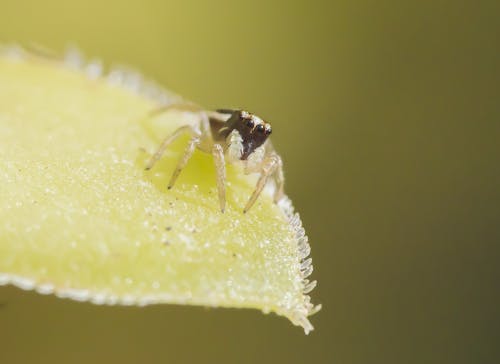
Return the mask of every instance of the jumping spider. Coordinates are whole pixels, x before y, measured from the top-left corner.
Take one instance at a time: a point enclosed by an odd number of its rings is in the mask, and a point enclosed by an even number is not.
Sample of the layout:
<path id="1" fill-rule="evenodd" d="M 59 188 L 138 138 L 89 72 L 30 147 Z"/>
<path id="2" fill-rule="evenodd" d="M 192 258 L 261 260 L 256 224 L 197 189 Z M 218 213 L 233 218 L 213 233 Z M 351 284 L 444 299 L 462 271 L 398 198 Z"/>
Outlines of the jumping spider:
<path id="1" fill-rule="evenodd" d="M 273 200 L 277 202 L 284 196 L 284 178 L 281 158 L 275 151 L 268 137 L 271 133 L 271 125 L 265 122 L 260 118 L 246 111 L 241 110 L 219 109 L 214 112 L 199 110 L 195 112 L 199 121 L 194 125 L 186 125 L 179 128 L 162 141 L 158 149 L 148 162 L 146 170 L 150 170 L 160 158 L 170 144 L 180 136 L 184 134 L 190 134 L 191 138 L 171 177 L 168 188 L 172 188 L 181 171 L 186 165 L 196 148 L 206 153 L 211 153 L 214 159 L 216 171 L 216 179 L 221 212 L 224 212 L 226 203 L 226 191 L 225 184 L 226 178 L 225 161 L 232 163 L 243 163 L 245 174 L 260 172 L 260 177 L 252 194 L 243 210 L 244 214 L 252 207 L 264 188 L 269 178 L 273 176 L 276 186 Z M 171 106 L 154 112 L 156 114 L 167 109 L 182 110 L 182 107 Z"/>

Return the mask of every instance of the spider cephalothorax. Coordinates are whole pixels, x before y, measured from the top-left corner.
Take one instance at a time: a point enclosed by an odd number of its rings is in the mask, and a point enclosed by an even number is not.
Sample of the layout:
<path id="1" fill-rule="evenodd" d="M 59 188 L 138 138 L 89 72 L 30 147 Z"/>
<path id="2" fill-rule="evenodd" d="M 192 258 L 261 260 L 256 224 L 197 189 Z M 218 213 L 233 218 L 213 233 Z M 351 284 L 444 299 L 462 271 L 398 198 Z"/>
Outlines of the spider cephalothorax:
<path id="1" fill-rule="evenodd" d="M 199 118 L 199 123 L 195 125 L 186 125 L 178 129 L 171 135 L 164 140 L 145 168 L 150 170 L 164 152 L 170 143 L 185 133 L 190 133 L 192 137 L 172 176 L 168 188 L 172 188 L 180 173 L 187 163 L 196 148 L 213 155 L 216 167 L 217 185 L 221 212 L 225 211 L 226 197 L 225 182 L 226 178 L 225 167 L 226 160 L 230 162 L 240 162 L 245 164 L 245 174 L 259 172 L 260 176 L 255 189 L 243 211 L 246 212 L 252 207 L 268 181 L 269 177 L 273 176 L 276 185 L 274 196 L 275 203 L 283 196 L 283 190 L 284 180 L 281 159 L 268 140 L 272 126 L 255 115 L 243 110 L 220 109 L 215 112 L 200 110 L 193 111 Z M 173 105 L 154 111 L 152 115 L 170 110 L 187 110 L 192 111 L 192 105 Z"/>
<path id="2" fill-rule="evenodd" d="M 246 111 L 240 110 L 227 110 L 217 110 L 217 112 L 224 113 L 230 113 L 230 117 L 226 122 L 226 126 L 221 129 L 220 133 L 226 138 L 233 132 L 237 131 L 241 139 L 242 152 L 240 158 L 242 160 L 246 160 L 249 156 L 251 154 L 266 141 L 268 137 L 272 132 L 271 125 L 263 121 L 261 118 Z"/>

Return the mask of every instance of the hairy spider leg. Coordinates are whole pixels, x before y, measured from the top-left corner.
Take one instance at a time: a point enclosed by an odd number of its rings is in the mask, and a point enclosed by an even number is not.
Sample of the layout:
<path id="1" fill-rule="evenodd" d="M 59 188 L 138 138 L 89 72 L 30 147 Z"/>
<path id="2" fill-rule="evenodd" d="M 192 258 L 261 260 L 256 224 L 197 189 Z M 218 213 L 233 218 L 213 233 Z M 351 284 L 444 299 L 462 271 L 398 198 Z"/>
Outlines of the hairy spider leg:
<path id="1" fill-rule="evenodd" d="M 225 160 L 223 147 L 219 144 L 214 144 L 212 148 L 212 154 L 214 159 L 216 171 L 216 178 L 218 193 L 219 200 L 221 212 L 224 213 L 225 209 L 226 199 L 226 189 L 225 185 L 226 177 Z"/>
<path id="2" fill-rule="evenodd" d="M 254 190 L 243 211 L 245 213 L 249 211 L 249 210 L 254 204 L 257 199 L 261 193 L 267 182 L 269 177 L 273 174 L 280 164 L 282 159 L 276 154 L 272 154 L 264 160 L 262 165 L 261 172 L 259 179 Z"/>
<path id="3" fill-rule="evenodd" d="M 198 112 L 203 111 L 203 108 L 196 104 L 184 101 L 178 101 L 180 102 L 175 102 L 171 104 L 161 106 L 156 108 L 152 110 L 148 113 L 147 118 L 155 117 L 155 116 L 171 111 L 179 111 Z"/>
<path id="4" fill-rule="evenodd" d="M 171 189 L 174 185 L 178 177 L 181 172 L 185 167 L 192 156 L 196 147 L 200 144 L 200 138 L 196 136 L 192 138 L 191 138 L 185 150 L 183 155 L 180 159 L 175 170 L 174 171 L 168 185 L 168 189 Z"/>
<path id="5" fill-rule="evenodd" d="M 164 153 L 168 146 L 182 135 L 186 133 L 196 134 L 192 126 L 186 125 L 179 128 L 173 133 L 164 139 L 155 153 L 151 158 L 148 163 L 145 169 L 150 170 L 154 165 L 161 157 Z"/>
<path id="6" fill-rule="evenodd" d="M 274 175 L 274 179 L 276 184 L 276 188 L 274 194 L 274 203 L 278 203 L 284 195 L 284 176 L 282 159 L 278 156 L 278 164 L 275 171 Z"/>

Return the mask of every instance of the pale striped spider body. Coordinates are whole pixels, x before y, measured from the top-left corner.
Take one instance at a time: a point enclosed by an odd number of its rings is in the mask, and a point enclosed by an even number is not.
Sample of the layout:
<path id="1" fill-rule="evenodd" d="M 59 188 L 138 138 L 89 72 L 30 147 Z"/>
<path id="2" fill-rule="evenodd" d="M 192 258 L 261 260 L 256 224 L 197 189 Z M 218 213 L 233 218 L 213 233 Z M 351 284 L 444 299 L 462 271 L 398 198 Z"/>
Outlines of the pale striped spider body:
<path id="1" fill-rule="evenodd" d="M 245 174 L 260 173 L 260 177 L 253 192 L 242 212 L 246 213 L 254 204 L 270 178 L 274 179 L 275 183 L 274 201 L 278 202 L 284 195 L 284 176 L 281 158 L 274 149 L 269 138 L 271 131 L 271 125 L 255 115 L 242 110 L 221 109 L 214 112 L 210 111 L 194 111 L 199 117 L 199 123 L 192 125 L 186 125 L 179 128 L 163 140 L 155 154 L 151 158 L 146 166 L 147 170 L 151 169 L 172 142 L 182 135 L 187 134 L 191 135 L 189 142 L 173 173 L 168 186 L 169 189 L 173 187 L 179 175 L 188 162 L 196 148 L 213 156 L 216 170 L 216 181 L 221 212 L 225 212 L 226 198 L 226 163 L 243 163 Z M 175 105 L 167 109 L 180 110 Z M 165 108 L 154 113 L 166 112 Z"/>

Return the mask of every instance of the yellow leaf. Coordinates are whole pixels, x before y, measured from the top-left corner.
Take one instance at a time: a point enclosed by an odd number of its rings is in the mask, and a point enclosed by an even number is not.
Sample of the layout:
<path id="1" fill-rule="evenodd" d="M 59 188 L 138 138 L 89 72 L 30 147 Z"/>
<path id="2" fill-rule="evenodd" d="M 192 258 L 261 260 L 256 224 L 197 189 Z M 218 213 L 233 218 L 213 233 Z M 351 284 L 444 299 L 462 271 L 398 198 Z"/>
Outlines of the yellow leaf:
<path id="1" fill-rule="evenodd" d="M 298 215 L 294 214 L 288 197 L 274 205 L 269 188 L 248 213 L 243 215 L 242 210 L 253 189 L 256 176 L 244 176 L 239 166 L 228 165 L 228 203 L 225 214 L 219 212 L 212 156 L 197 151 L 172 190 L 166 188 L 171 173 L 186 144 L 186 139 L 176 141 L 152 171 L 145 171 L 146 162 L 161 140 L 179 126 L 193 120 L 190 112 L 168 112 L 153 118 L 145 117 L 161 104 L 175 102 L 179 97 L 143 80 L 136 72 L 115 69 L 103 74 L 100 62 L 86 63 L 73 51 L 62 60 L 41 58 L 16 47 L 3 47 L 0 61 L 0 284 L 13 284 L 21 288 L 98 304 L 144 305 L 154 303 L 170 303 L 230 307 L 253 308 L 285 316 L 308 332 L 313 329 L 307 317 L 316 311 L 307 294 L 314 284 L 305 280 L 312 270 L 307 240 Z"/>

